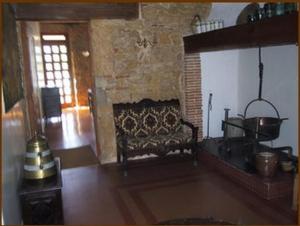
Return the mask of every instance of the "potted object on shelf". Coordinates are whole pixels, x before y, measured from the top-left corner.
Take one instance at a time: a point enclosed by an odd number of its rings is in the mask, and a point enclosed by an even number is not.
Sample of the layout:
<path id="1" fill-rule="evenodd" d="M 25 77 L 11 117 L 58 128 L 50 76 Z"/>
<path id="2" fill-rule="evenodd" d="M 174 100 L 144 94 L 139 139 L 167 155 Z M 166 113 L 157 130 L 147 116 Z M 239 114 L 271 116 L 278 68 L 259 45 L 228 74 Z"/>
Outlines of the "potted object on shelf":
<path id="1" fill-rule="evenodd" d="M 199 33 L 200 26 L 201 20 L 200 16 L 199 15 L 195 15 L 191 23 L 192 31 L 194 33 Z"/>
<path id="2" fill-rule="evenodd" d="M 276 15 L 276 3 L 265 3 L 264 6 L 265 13 L 267 18 L 270 18 Z"/>
<path id="3" fill-rule="evenodd" d="M 285 13 L 285 4 L 281 2 L 280 3 L 276 3 L 276 8 L 275 13 L 278 17 L 280 15 L 284 15 Z"/>
<path id="4" fill-rule="evenodd" d="M 240 13 L 237 18 L 236 23 L 237 25 L 242 24 L 244 24 L 248 22 L 252 22 L 256 20 L 256 13 L 259 8 L 259 4 L 257 3 L 250 3 L 252 4 L 248 4 Z"/>
<path id="5" fill-rule="evenodd" d="M 287 14 L 297 11 L 297 3 L 284 3 L 284 6 L 285 14 Z"/>
<path id="6" fill-rule="evenodd" d="M 275 153 L 266 151 L 264 152 L 257 153 L 255 158 L 256 164 L 256 168 L 260 176 L 261 175 L 263 177 L 270 178 L 274 176 L 277 170 L 278 164 L 278 155 Z"/>
<path id="7" fill-rule="evenodd" d="M 290 160 L 283 160 L 285 161 L 280 161 L 281 169 L 285 172 L 289 172 L 293 170 L 294 168 L 293 162 Z"/>

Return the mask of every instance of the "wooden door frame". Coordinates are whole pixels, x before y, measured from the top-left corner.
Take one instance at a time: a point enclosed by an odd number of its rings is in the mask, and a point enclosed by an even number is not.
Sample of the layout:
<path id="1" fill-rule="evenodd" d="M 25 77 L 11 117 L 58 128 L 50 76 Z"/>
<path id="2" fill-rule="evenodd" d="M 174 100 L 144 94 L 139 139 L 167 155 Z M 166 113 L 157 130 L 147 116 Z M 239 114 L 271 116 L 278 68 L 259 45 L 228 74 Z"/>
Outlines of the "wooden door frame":
<path id="1" fill-rule="evenodd" d="M 90 55 L 90 62 L 91 84 L 92 87 L 91 87 L 93 95 L 93 109 L 92 113 L 93 119 L 95 136 L 96 146 L 96 148 L 95 153 L 100 162 L 101 153 L 100 142 L 99 136 L 100 138 L 100 133 L 98 128 L 97 125 L 97 104 L 96 87 L 96 83 L 95 78 L 93 72 L 93 65 L 94 65 L 92 57 L 93 57 L 92 38 L 92 32 L 91 23 L 89 20 L 88 25 L 88 32 L 89 40 L 88 40 Z"/>
<path id="2" fill-rule="evenodd" d="M 23 60 L 22 58 L 23 63 L 24 83 L 25 94 L 24 96 L 27 103 L 26 107 L 26 111 L 28 123 L 28 130 L 29 134 L 27 134 L 31 137 L 33 136 L 35 132 L 41 133 L 42 131 L 42 118 L 40 118 L 41 114 L 41 111 L 39 116 L 38 111 L 39 113 L 40 109 L 35 109 L 34 98 L 34 92 L 31 66 L 30 55 L 29 42 L 27 30 L 27 26 L 26 22 L 22 21 L 20 22 L 21 34 L 22 54 Z M 41 120 L 36 120 L 39 119 Z"/>
<path id="3" fill-rule="evenodd" d="M 70 52 L 70 44 L 69 39 L 68 32 L 40 32 L 41 43 L 42 47 L 42 56 L 44 59 L 44 53 L 45 55 L 43 48 L 44 43 L 48 43 L 53 42 L 53 43 L 58 42 L 56 43 L 64 42 L 67 47 L 67 53 L 69 69 L 70 78 L 71 86 L 71 96 L 72 100 L 71 104 L 65 104 L 67 103 L 61 104 L 62 108 L 71 107 L 77 106 L 76 105 L 76 95 L 74 87 L 74 74 L 71 57 Z M 65 35 L 66 39 L 65 41 L 44 41 L 42 37 L 44 35 Z M 44 71 L 44 79 L 46 82 L 46 63 L 43 59 Z"/>

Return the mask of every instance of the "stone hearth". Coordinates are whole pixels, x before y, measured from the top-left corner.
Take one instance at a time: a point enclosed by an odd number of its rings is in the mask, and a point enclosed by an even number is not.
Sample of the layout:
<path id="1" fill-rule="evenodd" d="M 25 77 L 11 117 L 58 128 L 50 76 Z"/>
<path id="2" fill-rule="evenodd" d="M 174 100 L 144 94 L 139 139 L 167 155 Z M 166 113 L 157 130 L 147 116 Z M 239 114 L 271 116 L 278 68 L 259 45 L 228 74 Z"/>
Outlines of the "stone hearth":
<path id="1" fill-rule="evenodd" d="M 240 158 L 235 155 L 232 160 L 223 158 L 217 154 L 218 143 L 215 139 L 211 139 L 207 141 L 202 145 L 202 149 L 199 154 L 200 162 L 209 166 L 219 171 L 233 181 L 239 184 L 260 196 L 261 197 L 268 200 L 292 195 L 293 189 L 293 177 L 292 173 L 288 173 L 284 172 L 279 169 L 276 174 L 272 179 L 267 179 L 263 178 L 257 174 L 254 170 L 246 170 L 238 159 Z"/>

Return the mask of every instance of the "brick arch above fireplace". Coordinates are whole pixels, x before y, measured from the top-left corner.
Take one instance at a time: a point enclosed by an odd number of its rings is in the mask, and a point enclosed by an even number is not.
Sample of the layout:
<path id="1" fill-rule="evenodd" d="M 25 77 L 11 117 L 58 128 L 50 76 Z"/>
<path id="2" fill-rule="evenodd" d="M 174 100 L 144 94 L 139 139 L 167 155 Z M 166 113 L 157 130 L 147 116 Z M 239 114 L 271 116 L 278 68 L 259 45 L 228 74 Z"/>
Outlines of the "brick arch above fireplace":
<path id="1" fill-rule="evenodd" d="M 200 56 L 197 52 L 196 54 L 186 54 L 184 58 L 184 113 L 186 120 L 192 123 L 199 128 L 198 135 L 198 141 L 202 140 L 203 136 L 203 118 L 202 103 L 201 80 L 201 69 Z"/>

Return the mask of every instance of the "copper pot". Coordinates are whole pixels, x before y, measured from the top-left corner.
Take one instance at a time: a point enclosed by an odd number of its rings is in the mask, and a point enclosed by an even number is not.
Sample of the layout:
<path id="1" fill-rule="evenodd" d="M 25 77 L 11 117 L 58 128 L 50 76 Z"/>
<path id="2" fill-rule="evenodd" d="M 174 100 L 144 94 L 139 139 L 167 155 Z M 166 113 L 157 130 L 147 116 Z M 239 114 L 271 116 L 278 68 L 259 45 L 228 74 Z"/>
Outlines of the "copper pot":
<path id="1" fill-rule="evenodd" d="M 259 174 L 260 175 L 264 177 L 273 177 L 276 172 L 278 165 L 278 155 L 274 153 L 270 152 L 261 152 L 257 154 L 256 155 L 256 168 Z"/>

